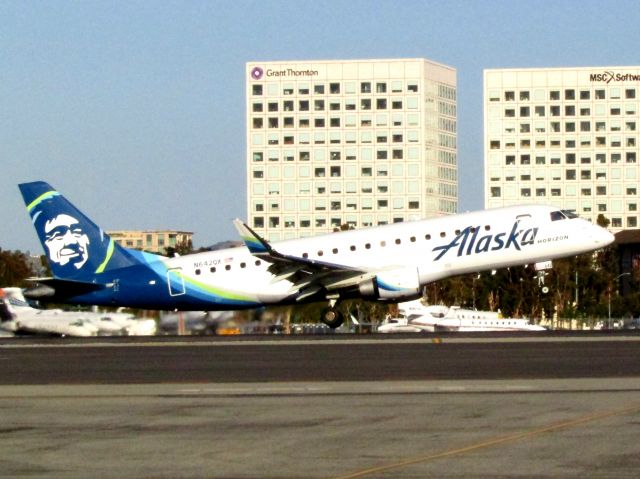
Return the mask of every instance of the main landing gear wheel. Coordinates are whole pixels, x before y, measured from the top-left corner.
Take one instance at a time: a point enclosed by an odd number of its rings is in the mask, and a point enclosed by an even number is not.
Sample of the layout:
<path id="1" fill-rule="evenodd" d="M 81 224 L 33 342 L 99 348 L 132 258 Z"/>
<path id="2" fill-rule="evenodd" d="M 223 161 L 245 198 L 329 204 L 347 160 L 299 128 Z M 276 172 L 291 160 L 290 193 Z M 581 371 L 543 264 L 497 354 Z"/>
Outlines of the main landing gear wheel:
<path id="1" fill-rule="evenodd" d="M 337 328 L 344 323 L 344 318 L 342 314 L 335 308 L 331 307 L 326 307 L 328 308 L 323 309 L 321 316 L 321 321 L 333 329 Z"/>

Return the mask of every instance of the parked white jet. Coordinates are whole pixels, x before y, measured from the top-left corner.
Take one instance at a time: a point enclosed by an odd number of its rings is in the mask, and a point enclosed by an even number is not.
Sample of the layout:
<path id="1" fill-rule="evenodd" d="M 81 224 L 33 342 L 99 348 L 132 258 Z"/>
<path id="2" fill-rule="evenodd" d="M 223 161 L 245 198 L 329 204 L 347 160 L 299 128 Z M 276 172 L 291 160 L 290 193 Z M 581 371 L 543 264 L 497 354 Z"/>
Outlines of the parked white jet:
<path id="1" fill-rule="evenodd" d="M 33 308 L 21 299 L 22 295 L 20 288 L 1 288 L 0 293 L 0 329 L 9 332 L 20 334 L 45 334 L 65 336 L 77 336 L 82 337 L 97 336 L 98 328 L 89 321 L 78 316 L 74 313 L 66 313 L 59 309 L 41 310 Z"/>
<path id="2" fill-rule="evenodd" d="M 153 335 L 156 331 L 156 323 L 152 320 L 141 320 L 129 313 L 109 312 L 102 313 L 90 311 L 79 312 L 56 309 L 37 309 L 30 306 L 25 299 L 20 288 L 0 288 L 0 298 L 4 298 L 5 305 L 2 312 L 2 321 L 0 328 L 6 331 L 31 334 L 53 334 L 65 336 L 79 336 L 83 337 L 102 335 L 106 336 L 117 335 Z"/>
<path id="3" fill-rule="evenodd" d="M 436 331 L 475 332 L 506 331 L 546 331 L 544 327 L 533 324 L 527 319 L 521 318 L 504 318 L 497 312 L 464 309 L 456 306 L 425 305 L 419 300 L 416 300 L 397 304 L 400 315 L 398 318 L 390 318 L 378 327 L 378 332 L 432 332 Z"/>
<path id="4" fill-rule="evenodd" d="M 320 301 L 329 301 L 321 319 L 333 328 L 344 321 L 335 306 L 338 301 L 351 297 L 393 302 L 418 298 L 425 284 L 451 276 L 519 265 L 543 262 L 599 249 L 613 242 L 614 236 L 604 229 L 557 208 L 539 205 L 510 207 L 342 232 L 270 244 L 239 220 L 234 221 L 247 246 L 169 258 L 123 248 L 44 181 L 19 185 L 27 208 L 48 257 L 54 277 L 39 279 L 40 286 L 31 292 L 31 297 L 58 302 L 167 310 L 200 311 L 243 309 L 270 305 Z"/>

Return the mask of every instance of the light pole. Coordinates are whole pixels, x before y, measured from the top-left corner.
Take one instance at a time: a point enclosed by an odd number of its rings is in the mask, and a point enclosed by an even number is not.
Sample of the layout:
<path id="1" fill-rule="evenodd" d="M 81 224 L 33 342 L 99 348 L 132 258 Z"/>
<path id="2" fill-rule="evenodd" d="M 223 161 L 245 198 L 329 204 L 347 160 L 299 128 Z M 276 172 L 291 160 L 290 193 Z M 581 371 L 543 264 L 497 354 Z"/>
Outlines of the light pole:
<path id="1" fill-rule="evenodd" d="M 609 285 L 608 290 L 608 328 L 610 329 L 612 328 L 611 321 L 611 292 L 612 284 L 617 281 L 620 277 L 628 275 L 632 274 L 628 272 L 627 272 L 620 274 L 613 279 Z"/>

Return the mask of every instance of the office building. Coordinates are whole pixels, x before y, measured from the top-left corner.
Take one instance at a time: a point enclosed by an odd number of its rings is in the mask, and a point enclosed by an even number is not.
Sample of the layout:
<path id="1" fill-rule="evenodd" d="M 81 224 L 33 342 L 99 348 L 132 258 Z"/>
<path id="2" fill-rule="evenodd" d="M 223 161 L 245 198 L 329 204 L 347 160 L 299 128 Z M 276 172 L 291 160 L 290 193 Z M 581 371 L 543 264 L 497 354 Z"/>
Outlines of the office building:
<path id="1" fill-rule="evenodd" d="M 167 248 L 186 247 L 191 248 L 193 233 L 189 232 L 172 230 L 121 230 L 117 231 L 109 231 L 108 233 L 114 241 L 124 247 L 146 251 L 163 255 L 167 254 Z"/>
<path id="2" fill-rule="evenodd" d="M 372 60 L 283 62 L 251 62 L 246 65 L 247 171 L 247 198 L 249 225 L 270 241 L 325 233 L 343 227 L 359 228 L 457 212 L 456 89 L 456 69 L 422 59 Z"/>
<path id="3" fill-rule="evenodd" d="M 583 68 L 490 69 L 484 71 L 484 100 L 485 208 L 531 202 L 551 204 L 572 211 L 595 223 L 601 214 L 609 220 L 612 231 L 638 227 L 638 173 L 638 127 L 639 123 L 638 102 L 640 95 L 640 67 L 591 67 Z"/>

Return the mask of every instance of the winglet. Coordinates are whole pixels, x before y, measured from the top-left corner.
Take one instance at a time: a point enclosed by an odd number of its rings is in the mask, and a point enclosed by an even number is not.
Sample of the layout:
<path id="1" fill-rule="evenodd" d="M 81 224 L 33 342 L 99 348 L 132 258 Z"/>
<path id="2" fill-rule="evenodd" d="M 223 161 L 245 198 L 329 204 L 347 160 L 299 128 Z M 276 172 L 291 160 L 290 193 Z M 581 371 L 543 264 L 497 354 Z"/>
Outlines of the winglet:
<path id="1" fill-rule="evenodd" d="M 247 225 L 239 219 L 235 219 L 234 224 L 242 239 L 249 250 L 253 255 L 269 254 L 273 252 L 272 248 L 267 241 L 262 238 Z"/>

